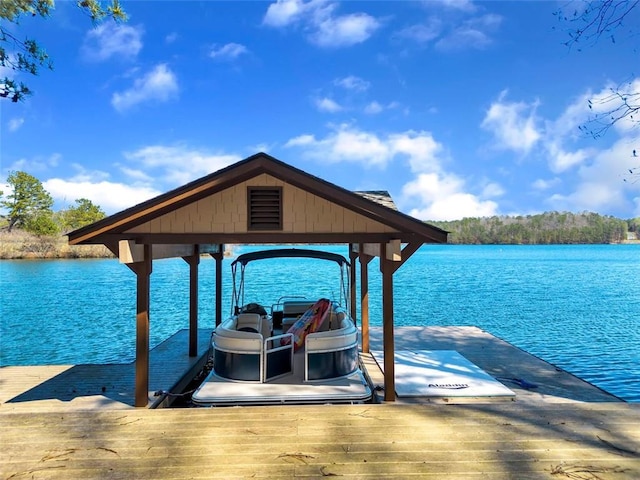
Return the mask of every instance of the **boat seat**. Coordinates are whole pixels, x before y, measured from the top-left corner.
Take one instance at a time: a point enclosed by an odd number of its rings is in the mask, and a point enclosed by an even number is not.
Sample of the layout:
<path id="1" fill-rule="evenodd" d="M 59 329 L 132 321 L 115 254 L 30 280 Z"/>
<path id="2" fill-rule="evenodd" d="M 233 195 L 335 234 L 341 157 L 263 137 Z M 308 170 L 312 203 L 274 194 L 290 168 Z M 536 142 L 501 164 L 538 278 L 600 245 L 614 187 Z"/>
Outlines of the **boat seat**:
<path id="1" fill-rule="evenodd" d="M 256 333 L 262 333 L 262 319 L 260 315 L 256 313 L 242 313 L 237 316 L 236 326 L 236 330 L 240 331 Z"/>

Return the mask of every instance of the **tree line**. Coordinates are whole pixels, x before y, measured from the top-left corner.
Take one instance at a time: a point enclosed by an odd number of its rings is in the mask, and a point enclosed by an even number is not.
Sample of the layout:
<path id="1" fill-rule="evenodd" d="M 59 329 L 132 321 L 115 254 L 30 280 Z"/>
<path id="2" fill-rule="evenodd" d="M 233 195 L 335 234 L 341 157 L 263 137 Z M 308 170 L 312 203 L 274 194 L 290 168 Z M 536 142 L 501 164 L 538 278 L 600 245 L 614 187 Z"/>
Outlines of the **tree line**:
<path id="1" fill-rule="evenodd" d="M 478 218 L 466 218 L 454 221 L 434 221 L 429 223 L 449 232 L 448 243 L 461 244 L 596 244 L 619 243 L 626 240 L 628 231 L 640 234 L 640 218 L 624 220 L 609 216 L 605 216 L 590 212 L 574 213 L 553 211 L 535 215 L 519 216 L 497 216 Z"/>
<path id="2" fill-rule="evenodd" d="M 640 218 L 625 220 L 589 212 L 578 213 L 560 212 L 547 212 L 542 214 L 522 216 L 497 216 L 478 218 L 466 218 L 454 221 L 429 221 L 429 223 L 449 232 L 448 243 L 457 244 L 595 244 L 619 243 L 627 239 L 627 232 L 636 232 L 640 237 Z M 100 206 L 85 198 L 76 199 L 74 204 L 58 211 L 53 211 L 54 200 L 44 187 L 40 180 L 24 171 L 10 172 L 6 182 L 11 188 L 11 192 L 5 196 L 0 190 L 0 206 L 5 212 L 0 218 L 0 227 L 10 231 L 17 228 L 39 236 L 50 236 L 68 232 L 100 220 L 106 216 Z"/>
<path id="3" fill-rule="evenodd" d="M 50 236 L 68 232 L 102 219 L 106 216 L 101 208 L 85 198 L 75 199 L 75 204 L 61 210 L 54 212 L 53 207 L 54 202 L 52 197 L 45 189 L 40 180 L 24 171 L 15 171 L 10 173 L 7 179 L 7 183 L 11 188 L 11 192 L 6 195 L 0 190 L 0 207 L 6 211 L 1 217 L 2 221 L 0 225 L 11 232 L 15 227 L 39 236 Z"/>

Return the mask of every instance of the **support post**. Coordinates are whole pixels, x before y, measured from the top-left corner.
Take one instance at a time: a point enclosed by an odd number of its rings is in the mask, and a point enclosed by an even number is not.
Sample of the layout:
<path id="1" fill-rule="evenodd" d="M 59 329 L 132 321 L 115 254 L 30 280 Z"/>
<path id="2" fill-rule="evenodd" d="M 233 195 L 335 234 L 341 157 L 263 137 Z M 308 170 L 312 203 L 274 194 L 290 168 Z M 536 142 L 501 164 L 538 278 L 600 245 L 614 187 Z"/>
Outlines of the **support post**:
<path id="1" fill-rule="evenodd" d="M 224 253 L 224 245 L 220 245 L 218 252 L 210 254 L 215 260 L 216 270 L 215 274 L 216 278 L 215 283 L 215 325 L 218 326 L 221 324 L 222 320 L 222 264 Z"/>
<path id="2" fill-rule="evenodd" d="M 360 286 L 361 296 L 360 300 L 361 306 L 361 326 L 362 348 L 363 353 L 370 353 L 369 332 L 369 290 L 368 265 L 373 257 L 362 253 L 359 254 L 360 270 Z M 362 252 L 362 245 L 358 251 Z"/>
<path id="3" fill-rule="evenodd" d="M 149 341 L 150 319 L 149 311 L 150 303 L 150 276 L 152 272 L 152 245 L 144 245 L 144 257 L 142 261 L 136 263 L 133 269 L 136 274 L 137 281 L 136 324 L 136 359 L 135 372 L 136 376 L 135 391 L 135 407 L 146 407 L 149 400 Z"/>
<path id="4" fill-rule="evenodd" d="M 350 315 L 355 324 L 357 324 L 356 319 L 356 265 L 357 253 L 353 249 L 353 245 L 349 243 L 349 252 L 350 268 L 349 270 L 350 276 L 349 280 L 350 284 L 350 300 L 349 304 L 350 308 Z"/>
<path id="5" fill-rule="evenodd" d="M 198 355 L 198 287 L 200 255 L 199 252 L 199 245 L 194 245 L 193 255 L 182 258 L 189 264 L 190 274 L 189 314 L 189 356 L 194 357 Z"/>
<path id="6" fill-rule="evenodd" d="M 394 266 L 392 260 L 387 259 L 386 250 L 386 243 L 380 243 L 380 265 L 382 276 L 382 299 L 383 321 L 384 369 L 384 400 L 388 402 L 393 402 L 396 400 L 395 391 L 395 362 L 394 358 L 395 350 L 394 342 L 393 289 L 393 280 Z"/>

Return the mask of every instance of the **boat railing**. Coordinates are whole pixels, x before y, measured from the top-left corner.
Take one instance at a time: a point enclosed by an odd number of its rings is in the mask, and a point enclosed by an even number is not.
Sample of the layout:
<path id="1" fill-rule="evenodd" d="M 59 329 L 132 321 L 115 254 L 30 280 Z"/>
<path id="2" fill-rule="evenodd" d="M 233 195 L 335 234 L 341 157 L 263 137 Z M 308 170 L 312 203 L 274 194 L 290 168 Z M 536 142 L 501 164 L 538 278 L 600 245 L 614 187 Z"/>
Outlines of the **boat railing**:
<path id="1" fill-rule="evenodd" d="M 213 336 L 214 370 L 221 377 L 236 381 L 263 383 L 294 373 L 294 334 L 288 333 L 269 336 L 265 331 L 247 331 L 237 319 L 232 317 L 216 328 Z M 331 313 L 336 316 L 325 322 L 330 329 L 307 334 L 305 339 L 303 377 L 305 382 L 312 382 L 348 376 L 358 368 L 358 349 L 357 330 L 350 318 L 343 310 Z"/>
<path id="2" fill-rule="evenodd" d="M 293 373 L 294 363 L 293 334 L 288 333 L 272 336 L 265 339 L 263 347 L 264 352 L 262 374 L 262 381 L 265 382 L 279 378 L 289 374 Z"/>
<path id="3" fill-rule="evenodd" d="M 358 368 L 358 343 L 357 330 L 351 318 L 341 310 L 338 314 L 338 328 L 308 334 L 305 340 L 305 347 L 304 351 L 305 359 L 305 382 L 320 381 L 348 376 Z"/>

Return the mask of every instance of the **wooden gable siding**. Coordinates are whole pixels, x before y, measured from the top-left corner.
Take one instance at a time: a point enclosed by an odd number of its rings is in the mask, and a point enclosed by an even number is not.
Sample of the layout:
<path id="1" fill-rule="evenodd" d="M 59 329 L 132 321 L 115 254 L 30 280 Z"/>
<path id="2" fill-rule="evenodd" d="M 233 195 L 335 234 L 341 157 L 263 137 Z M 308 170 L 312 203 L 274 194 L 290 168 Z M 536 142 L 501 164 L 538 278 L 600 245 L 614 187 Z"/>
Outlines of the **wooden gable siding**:
<path id="1" fill-rule="evenodd" d="M 142 234 L 219 233 L 229 234 L 248 233 L 247 222 L 247 187 L 254 186 L 283 187 L 283 233 L 395 233 L 393 228 L 354 212 L 267 174 L 263 173 L 248 180 L 179 208 L 130 229 L 126 233 Z"/>

